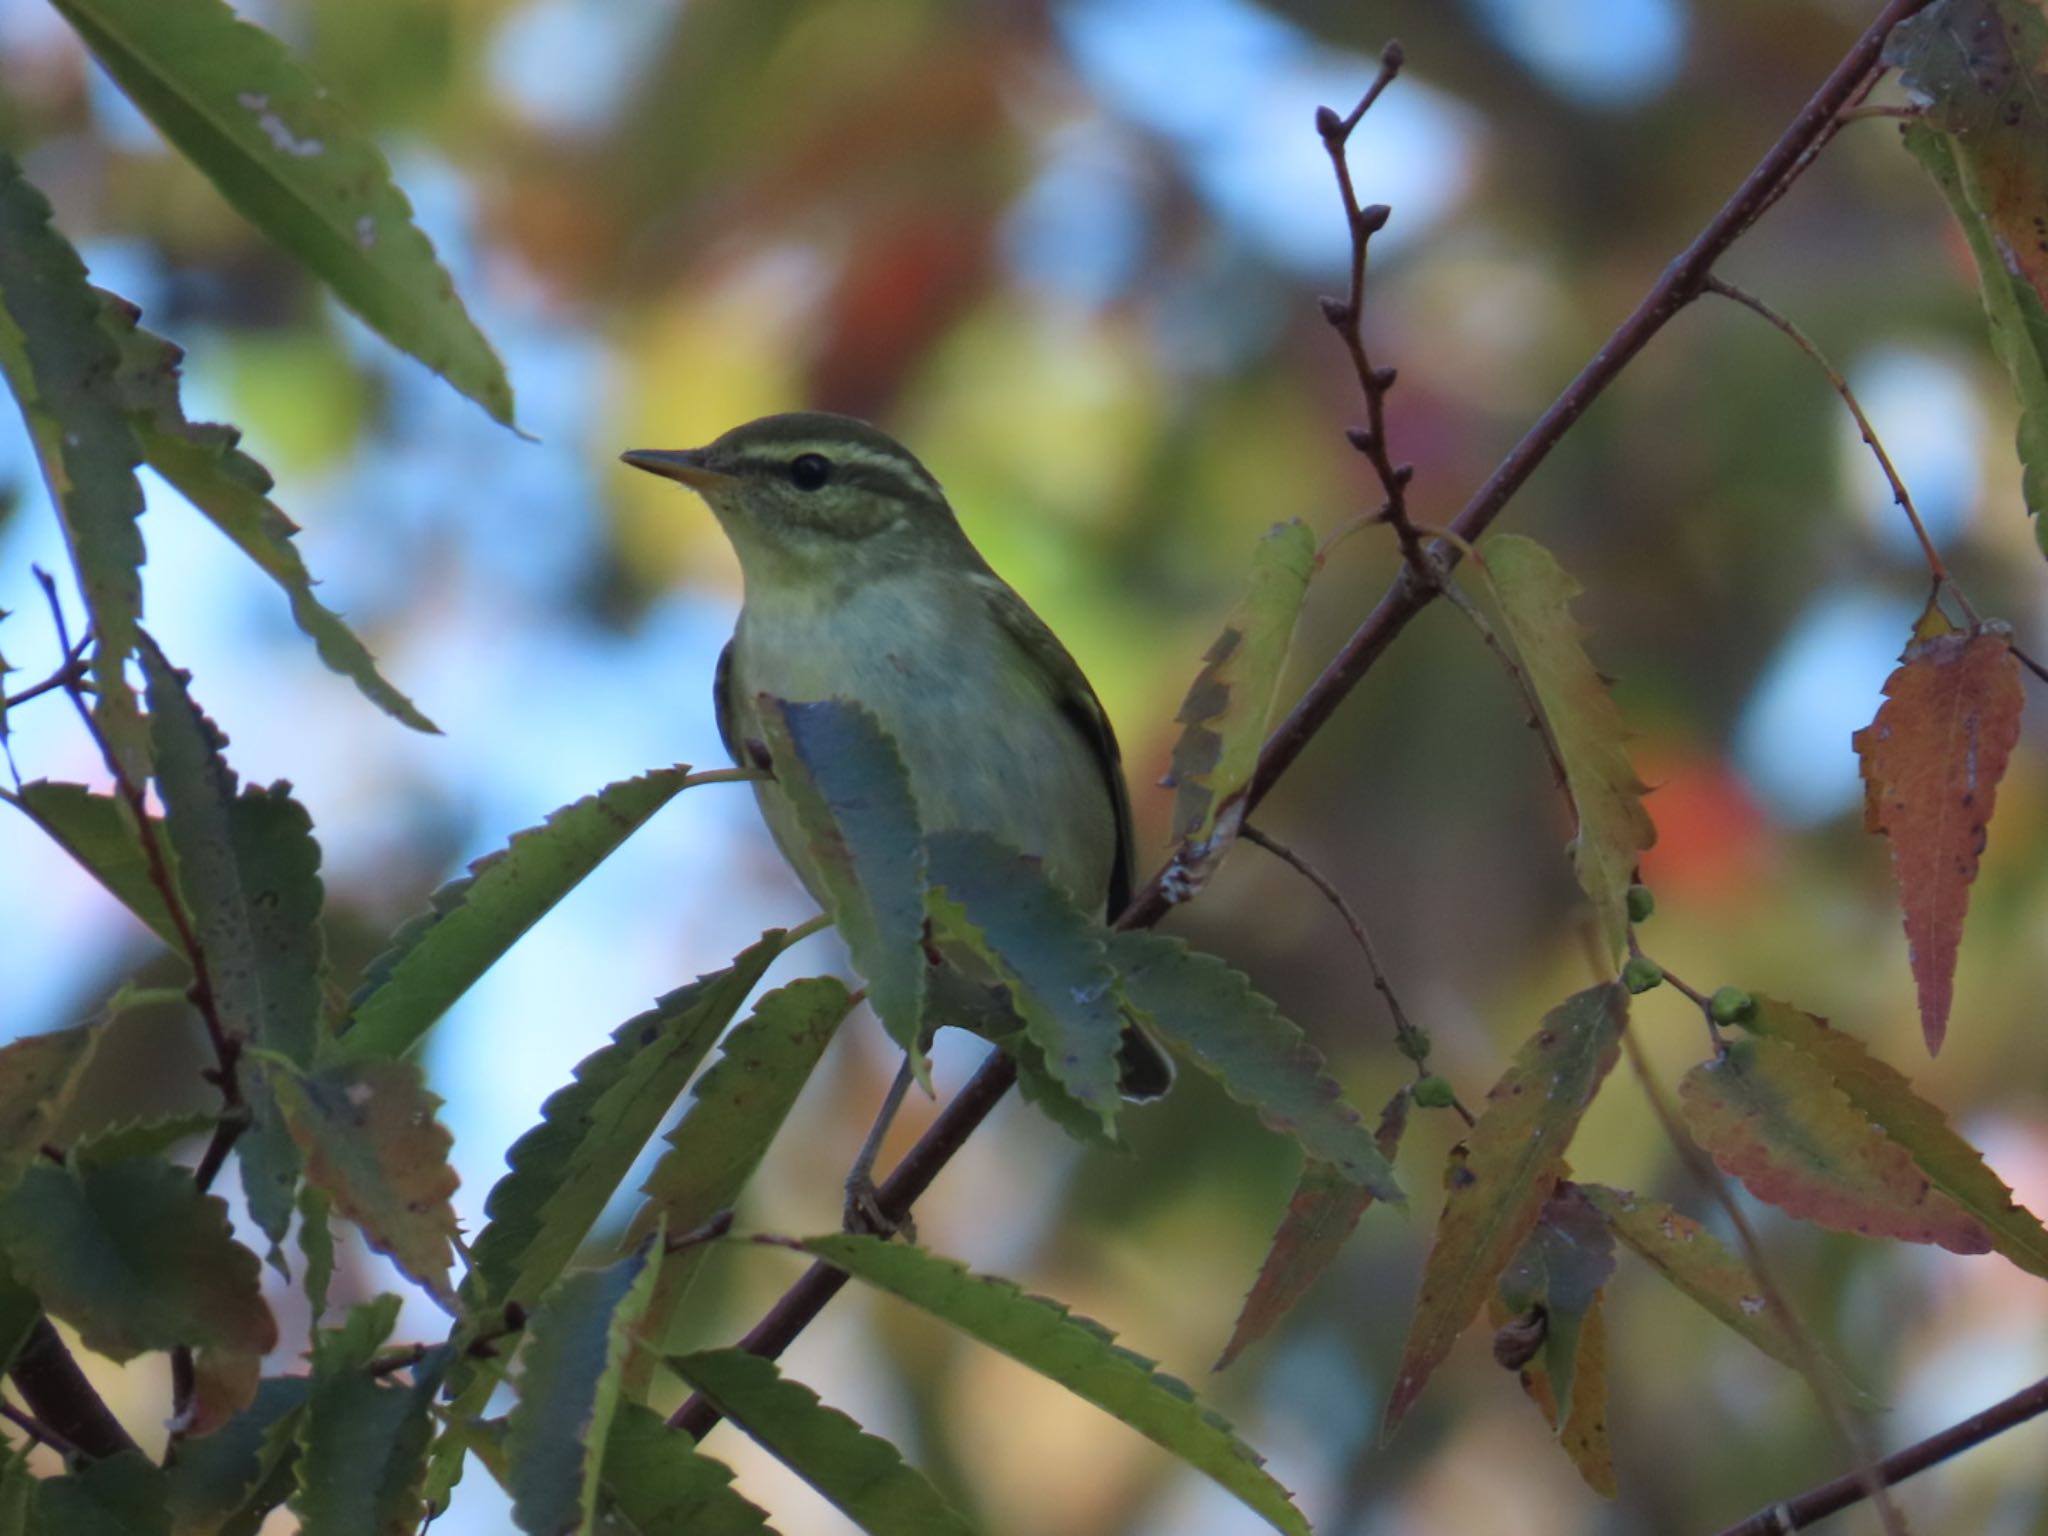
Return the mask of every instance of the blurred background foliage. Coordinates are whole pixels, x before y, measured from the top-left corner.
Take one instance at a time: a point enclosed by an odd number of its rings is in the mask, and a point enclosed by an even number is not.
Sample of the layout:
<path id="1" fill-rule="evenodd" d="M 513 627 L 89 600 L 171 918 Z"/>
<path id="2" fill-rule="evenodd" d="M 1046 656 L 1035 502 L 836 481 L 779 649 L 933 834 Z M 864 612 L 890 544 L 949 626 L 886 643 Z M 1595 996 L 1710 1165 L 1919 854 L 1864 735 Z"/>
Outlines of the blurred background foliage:
<path id="1" fill-rule="evenodd" d="M 35 0 L 0 5 L 0 131 L 103 283 L 189 351 L 187 406 L 243 426 L 325 589 L 447 735 L 413 737 L 320 668 L 272 587 L 149 477 L 147 620 L 225 729 L 245 778 L 293 780 L 322 837 L 338 974 L 347 975 L 438 880 L 559 804 L 655 763 L 719 761 L 708 682 L 739 597 L 732 558 L 701 507 L 614 463 L 621 448 L 694 445 L 759 412 L 808 405 L 868 415 L 912 444 L 946 484 L 973 537 L 1079 655 L 1122 731 L 1146 851 L 1160 853 L 1173 712 L 1265 526 L 1298 515 L 1327 532 L 1371 502 L 1365 467 L 1340 435 L 1359 405 L 1313 297 L 1340 284 L 1343 226 L 1311 111 L 1353 101 L 1392 34 L 1411 64 L 1353 144 L 1363 197 L 1396 210 L 1375 251 L 1367 335 L 1401 374 L 1390 422 L 1420 521 L 1442 523 L 1749 168 L 1867 18 L 1856 0 L 1468 0 L 1442 5 L 1208 0 L 264 0 L 243 10 L 285 38 L 379 137 L 462 292 L 508 362 L 529 444 L 368 335 L 163 146 Z M 2033 1024 L 2048 978 L 2041 733 L 2012 762 L 1965 937 L 1950 1044 L 1925 1062 L 1883 844 L 1863 834 L 1850 731 L 1870 718 L 1926 582 L 1903 525 L 1825 382 L 1755 317 L 1706 301 L 1662 338 L 1556 453 L 1510 513 L 1583 580 L 1594 654 L 1619 680 L 1659 829 L 1652 952 L 1693 983 L 1769 990 L 1861 1034 L 1953 1113 L 2027 1203 L 2048 1208 L 2048 1055 Z M 1375 1440 L 1454 1125 L 1422 1115 L 1401 1156 L 1415 1216 L 1375 1213 L 1279 1340 L 1206 1377 L 1293 1180 L 1288 1152 L 1199 1080 L 1131 1121 L 1132 1156 L 1087 1156 L 1014 1105 L 973 1142 L 918 1213 L 933 1246 L 1066 1299 L 1216 1397 L 1325 1532 L 1706 1530 L 1841 1469 L 1805 1389 L 1625 1259 L 1609 1296 L 1618 1505 L 1588 1495 L 1476 1331 L 1391 1448 Z M 1458 616 L 1439 605 L 1401 640 L 1260 816 L 1350 894 L 1459 1090 L 1476 1099 L 1544 1009 L 1589 979 L 1560 803 L 1508 685 Z M 1722 269 L 1806 326 L 1853 379 L 1971 595 L 2038 649 L 2042 580 L 2017 495 L 2008 391 L 1987 355 L 1965 252 L 1935 194 L 1880 121 L 1853 125 Z M 429 1042 L 471 1217 L 541 1099 L 621 1018 L 806 907 L 739 789 L 685 795 L 505 960 Z M 790 1366 L 1005 1534 L 1242 1531 L 1244 1510 L 1046 1383 L 888 1302 L 850 1294 L 794 1349 Z M 2005 1263 L 1821 1235 L 1758 1210 L 1781 1278 L 1891 1410 L 1879 1438 L 1903 1444 L 2048 1371 L 2048 1305 Z M 1403 1079 L 1386 1021 L 1335 918 L 1299 879 L 1247 847 L 1176 928 L 1241 965 L 1316 1037 L 1365 1106 Z M 24 821 L 0 820 L 0 1039 L 81 1020 L 152 955 L 148 937 Z M 841 1174 L 893 1065 L 875 1028 L 843 1034 L 741 1217 L 764 1229 L 832 1226 Z M 0 631 L 20 683 L 58 659 L 29 568 L 63 559 L 13 414 L 0 428 Z M 2048 1532 L 2048 1492 L 2022 1432 L 1905 1490 L 1921 1529 Z M 141 1010 L 96 1067 L 81 1116 L 207 1106 L 196 1027 Z M 1657 1192 L 1714 1224 L 1624 1072 L 1594 1108 L 1571 1156 L 1580 1176 Z M 1341 544 L 1314 588 L 1294 666 L 1305 683 L 1393 574 L 1389 543 L 1370 532 Z M 795 1272 L 783 1254 L 719 1253 L 702 1337 L 729 1341 Z M 101 778 L 77 725 L 50 699 L 12 720 L 24 777 Z M 837 1515 L 726 1429 L 715 1444 L 788 1532 L 844 1530 Z M 1660 992 L 1635 1010 L 1650 1061 L 1668 1081 L 1707 1049 L 1691 1010 Z M 441 1530 L 501 1529 L 496 1490 L 472 1475 Z M 105 1386 L 131 1424 L 164 1398 L 138 1371 Z M 940 1050 L 941 1090 L 961 1081 L 978 1047 Z M 777 975 L 836 962 L 821 939 Z"/>

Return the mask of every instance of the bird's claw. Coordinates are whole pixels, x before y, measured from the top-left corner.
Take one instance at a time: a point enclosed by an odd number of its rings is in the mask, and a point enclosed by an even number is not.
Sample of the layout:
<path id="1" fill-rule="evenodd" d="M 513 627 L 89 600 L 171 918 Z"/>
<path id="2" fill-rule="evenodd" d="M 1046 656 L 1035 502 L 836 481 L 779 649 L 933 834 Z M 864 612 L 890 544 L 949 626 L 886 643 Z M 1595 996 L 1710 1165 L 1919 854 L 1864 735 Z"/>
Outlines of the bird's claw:
<path id="1" fill-rule="evenodd" d="M 914 1222 L 907 1212 L 901 1219 L 891 1217 L 881 1206 L 877 1188 L 872 1178 L 850 1178 L 846 1185 L 842 1216 L 844 1231 L 875 1236 L 885 1240 L 900 1234 L 910 1243 L 915 1244 L 916 1238 Z"/>

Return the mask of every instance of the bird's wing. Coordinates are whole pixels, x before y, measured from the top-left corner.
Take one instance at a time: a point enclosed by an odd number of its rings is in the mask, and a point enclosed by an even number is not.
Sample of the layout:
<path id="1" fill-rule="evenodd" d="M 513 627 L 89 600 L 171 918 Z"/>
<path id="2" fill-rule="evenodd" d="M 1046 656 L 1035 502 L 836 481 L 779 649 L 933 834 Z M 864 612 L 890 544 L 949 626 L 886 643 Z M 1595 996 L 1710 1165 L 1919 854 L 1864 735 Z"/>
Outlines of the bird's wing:
<path id="1" fill-rule="evenodd" d="M 729 639 L 719 655 L 714 674 L 714 705 L 716 722 L 720 737 L 730 759 L 737 766 L 747 766 L 742 754 L 737 735 L 735 711 L 732 696 L 734 641 Z"/>
<path id="2" fill-rule="evenodd" d="M 974 575 L 1003 631 L 1029 656 L 1035 671 L 1049 680 L 1056 709 L 1086 744 L 1097 763 L 1112 807 L 1117 845 L 1106 895 L 1107 916 L 1113 920 L 1129 902 L 1134 870 L 1132 815 L 1118 744 L 1110 721 L 1083 672 L 1054 634 L 1017 594 L 993 574 Z"/>

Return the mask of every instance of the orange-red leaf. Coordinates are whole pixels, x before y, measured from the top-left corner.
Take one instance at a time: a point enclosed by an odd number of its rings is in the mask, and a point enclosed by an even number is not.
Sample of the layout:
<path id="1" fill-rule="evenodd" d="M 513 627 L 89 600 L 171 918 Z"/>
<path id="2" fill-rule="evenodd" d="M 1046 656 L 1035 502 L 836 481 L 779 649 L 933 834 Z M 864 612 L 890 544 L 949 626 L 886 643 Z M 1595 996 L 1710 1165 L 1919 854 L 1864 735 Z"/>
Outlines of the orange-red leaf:
<path id="1" fill-rule="evenodd" d="M 1306 1166 L 1229 1340 L 1215 1364 L 1216 1371 L 1227 1367 L 1246 1347 L 1264 1336 L 1291 1310 L 1334 1259 L 1374 1198 L 1373 1192 L 1348 1179 L 1333 1164 L 1311 1159 Z M 1382 1155 L 1391 1165 L 1406 1125 L 1410 1096 L 1405 1088 L 1395 1093 L 1383 1110 L 1374 1139 Z"/>
<path id="2" fill-rule="evenodd" d="M 1421 1292 L 1386 1414 L 1385 1431 L 1391 1434 L 1455 1341 L 1481 1309 L 1498 1280 L 1534 1227 L 1562 1172 L 1564 1155 L 1582 1114 L 1617 1057 L 1620 1034 L 1626 1022 L 1626 992 L 1610 982 L 1578 993 L 1550 1012 L 1493 1089 L 1466 1143 L 1455 1149 L 1446 1169 L 1444 1208 L 1424 1272 Z"/>
<path id="3" fill-rule="evenodd" d="M 1887 699 L 1872 724 L 1853 737 L 1866 787 L 1866 826 L 1889 838 L 1925 1036 L 1931 1054 L 1939 1050 L 1947 1025 L 1962 925 L 2000 779 L 2018 735 L 2023 693 L 2009 635 L 1995 628 L 1927 633 L 1937 614 L 1931 608 L 1884 690 Z"/>
<path id="4" fill-rule="evenodd" d="M 1684 1117 L 1694 1136 L 1725 1171 L 1741 1180 L 1754 1196 L 1819 1225 L 1869 1236 L 1936 1244 L 1960 1253 L 1988 1252 L 1992 1243 L 1984 1228 L 1929 1182 L 1906 1151 L 1851 1102 L 1821 1063 L 1787 1043 L 1767 1036 L 1730 1042 L 1720 1058 L 1692 1068 L 1679 1086 Z"/>
<path id="5" fill-rule="evenodd" d="M 1986 1165 L 1980 1152 L 1952 1129 L 1944 1112 L 1915 1093 L 1909 1081 L 1889 1065 L 1871 1056 L 1859 1039 L 1785 1003 L 1759 995 L 1748 1028 L 1791 1045 L 1818 1061 L 1852 1104 L 1901 1146 L 1931 1183 L 1983 1226 L 1995 1250 L 2035 1276 L 2048 1277 L 2048 1234 L 2037 1217 L 2014 1201 L 2011 1189 Z"/>

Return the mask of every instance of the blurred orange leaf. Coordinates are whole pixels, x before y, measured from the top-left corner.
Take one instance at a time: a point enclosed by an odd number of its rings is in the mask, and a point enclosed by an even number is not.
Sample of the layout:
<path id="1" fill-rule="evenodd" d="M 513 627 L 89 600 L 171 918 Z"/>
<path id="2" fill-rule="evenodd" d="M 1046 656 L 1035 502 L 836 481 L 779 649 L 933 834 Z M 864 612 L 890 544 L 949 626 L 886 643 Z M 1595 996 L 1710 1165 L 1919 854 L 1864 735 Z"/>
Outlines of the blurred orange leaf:
<path id="1" fill-rule="evenodd" d="M 1887 699 L 1872 724 L 1853 737 L 1866 787 L 1866 827 L 1889 838 L 1927 1046 L 1933 1054 L 1942 1044 L 1951 1007 L 1955 966 L 1971 884 L 1976 876 L 1997 789 L 2018 734 L 2023 695 L 2009 634 L 1994 628 L 1955 632 L 1931 603 L 1884 691 Z"/>
<path id="2" fill-rule="evenodd" d="M 1376 1195 L 1353 1181 L 1332 1164 L 1312 1159 L 1306 1165 L 1228 1342 L 1213 1368 L 1220 1371 L 1233 1362 L 1245 1347 L 1265 1336 L 1295 1306 L 1335 1258 Z M 1396 1092 L 1383 1109 L 1374 1139 L 1383 1157 L 1392 1165 L 1407 1122 L 1410 1095 L 1405 1088 Z"/>
<path id="3" fill-rule="evenodd" d="M 1984 1253 L 1992 1247 L 1987 1231 L 1922 1175 L 1909 1153 L 1852 1103 L 1819 1061 L 1781 1040 L 1766 1036 L 1730 1042 L 1719 1058 L 1694 1067 L 1680 1083 L 1683 1118 L 1700 1144 L 1756 1197 L 1821 1226 L 1864 1235 L 1938 1244 L 1958 1253 Z"/>
<path id="4" fill-rule="evenodd" d="M 1421 1294 L 1386 1413 L 1385 1432 L 1392 1433 L 1536 1225 L 1563 1169 L 1563 1157 L 1582 1114 L 1618 1056 L 1619 1039 L 1626 1022 L 1626 992 L 1610 982 L 1578 993 L 1551 1011 L 1493 1089 L 1467 1141 L 1454 1150 L 1446 1168 L 1444 1208 L 1424 1272 Z"/>

